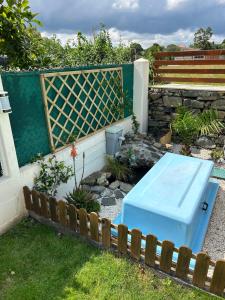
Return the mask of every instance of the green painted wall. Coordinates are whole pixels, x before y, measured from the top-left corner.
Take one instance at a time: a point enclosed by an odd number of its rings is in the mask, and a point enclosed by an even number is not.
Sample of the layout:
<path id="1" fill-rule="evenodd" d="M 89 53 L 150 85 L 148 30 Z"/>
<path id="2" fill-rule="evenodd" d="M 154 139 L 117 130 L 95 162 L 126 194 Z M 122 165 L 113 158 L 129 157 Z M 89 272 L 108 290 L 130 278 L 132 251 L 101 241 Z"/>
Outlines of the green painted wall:
<path id="1" fill-rule="evenodd" d="M 10 118 L 19 165 L 22 166 L 30 162 L 33 157 L 38 153 L 46 154 L 50 153 L 50 148 L 49 144 L 48 131 L 46 122 L 41 89 L 40 78 L 40 74 L 45 73 L 42 71 L 33 71 L 31 72 L 9 72 L 1 74 L 4 88 L 8 92 L 12 109 L 12 114 L 10 114 Z M 121 65 L 123 70 L 123 82 L 124 92 L 128 101 L 133 102 L 133 64 L 126 64 Z M 77 70 L 81 70 L 103 68 L 118 67 L 118 65 L 107 65 L 105 66 L 92 66 L 73 68 L 55 69 L 49 72 Z M 125 109 L 125 117 L 129 115 L 128 109 Z"/>

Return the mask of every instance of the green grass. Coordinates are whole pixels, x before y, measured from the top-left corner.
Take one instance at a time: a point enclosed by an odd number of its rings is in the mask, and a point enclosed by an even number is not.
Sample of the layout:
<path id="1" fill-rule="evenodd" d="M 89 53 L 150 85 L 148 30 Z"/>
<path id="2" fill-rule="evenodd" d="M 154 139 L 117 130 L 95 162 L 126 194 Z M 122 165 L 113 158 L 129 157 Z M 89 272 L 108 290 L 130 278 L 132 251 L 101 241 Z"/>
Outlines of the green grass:
<path id="1" fill-rule="evenodd" d="M 214 299 L 216 298 L 205 293 L 194 289 L 189 289 L 175 283 L 169 279 L 161 279 L 148 270 L 143 271 L 137 264 L 132 263 L 125 259 L 116 257 L 112 254 L 101 251 L 77 239 L 65 236 L 59 237 L 52 229 L 28 219 L 26 219 L 6 234 L 0 237 L 0 300 L 6 300 L 13 299 L 17 300 L 66 299 L 70 300 L 75 299 L 121 299 L 148 299 L 161 300 L 180 299 Z"/>

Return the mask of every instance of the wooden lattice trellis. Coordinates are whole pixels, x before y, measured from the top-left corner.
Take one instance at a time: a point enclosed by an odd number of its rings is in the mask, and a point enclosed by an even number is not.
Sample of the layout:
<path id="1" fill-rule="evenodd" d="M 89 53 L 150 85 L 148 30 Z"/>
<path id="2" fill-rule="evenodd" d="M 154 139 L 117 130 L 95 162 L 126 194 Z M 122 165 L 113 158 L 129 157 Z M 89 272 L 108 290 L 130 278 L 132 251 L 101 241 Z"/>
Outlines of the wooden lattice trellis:
<path id="1" fill-rule="evenodd" d="M 78 139 L 83 137 L 117 121 L 124 117 L 123 85 L 122 74 L 122 67 L 117 68 L 98 69 L 90 70 L 74 71 L 51 73 L 41 74 L 41 81 L 46 117 L 48 125 L 49 135 L 51 146 L 53 151 L 61 148 L 67 144 L 73 134 Z"/>

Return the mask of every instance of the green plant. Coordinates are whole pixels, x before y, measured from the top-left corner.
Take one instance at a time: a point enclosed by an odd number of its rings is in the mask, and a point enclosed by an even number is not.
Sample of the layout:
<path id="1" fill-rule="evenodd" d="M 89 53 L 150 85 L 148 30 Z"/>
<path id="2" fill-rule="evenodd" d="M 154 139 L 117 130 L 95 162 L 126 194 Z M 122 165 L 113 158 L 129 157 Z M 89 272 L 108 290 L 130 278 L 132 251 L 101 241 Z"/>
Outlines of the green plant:
<path id="1" fill-rule="evenodd" d="M 112 158 L 108 156 L 107 158 L 106 156 L 106 170 L 112 174 L 112 176 L 113 176 L 118 180 L 126 181 L 131 172 L 129 168 L 125 165 L 121 163 L 116 159 Z"/>
<path id="2" fill-rule="evenodd" d="M 73 174 L 72 168 L 70 166 L 66 166 L 64 162 L 63 161 L 59 161 L 57 160 L 55 155 L 51 155 L 47 160 L 45 158 L 41 157 L 37 160 L 37 162 L 40 166 L 40 170 L 39 175 L 34 178 L 34 189 L 43 193 L 49 196 L 56 196 L 57 192 L 57 187 L 62 183 L 66 183 Z"/>
<path id="3" fill-rule="evenodd" d="M 138 122 L 135 114 L 133 112 L 132 117 L 132 129 L 135 135 L 136 134 L 138 133 L 139 126 L 140 128 L 140 123 Z"/>
<path id="4" fill-rule="evenodd" d="M 217 149 L 213 149 L 211 153 L 211 157 L 214 161 L 218 161 L 219 159 L 224 157 L 224 150 L 221 148 L 215 148 Z"/>
<path id="5" fill-rule="evenodd" d="M 195 114 L 189 110 L 185 107 L 182 106 L 177 109 L 177 113 L 175 118 L 171 124 L 171 129 L 178 134 L 182 141 L 184 145 L 182 149 L 182 154 L 190 155 L 190 146 L 194 139 L 195 139 L 199 136 L 204 135 L 218 134 L 222 131 L 224 127 L 223 123 L 218 120 L 218 116 L 216 111 L 212 110 L 205 111 L 199 114 Z"/>
<path id="6" fill-rule="evenodd" d="M 73 192 L 70 193 L 66 195 L 66 199 L 68 202 L 69 203 L 74 205 L 78 208 L 84 208 L 86 209 L 88 213 L 93 212 L 99 212 L 100 210 L 100 205 L 98 201 L 94 199 L 92 194 L 88 191 L 85 190 L 81 188 L 76 188 L 78 189 L 74 189 Z"/>

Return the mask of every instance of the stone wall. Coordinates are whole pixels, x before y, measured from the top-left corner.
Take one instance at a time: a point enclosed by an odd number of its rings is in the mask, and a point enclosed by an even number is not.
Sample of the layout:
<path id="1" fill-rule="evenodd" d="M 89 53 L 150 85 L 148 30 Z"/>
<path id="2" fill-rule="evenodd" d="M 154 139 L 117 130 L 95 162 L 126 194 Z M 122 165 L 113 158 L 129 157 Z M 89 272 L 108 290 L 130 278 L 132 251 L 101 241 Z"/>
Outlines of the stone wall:
<path id="1" fill-rule="evenodd" d="M 196 90 L 175 89 L 155 88 L 149 88 L 149 116 L 148 129 L 150 134 L 151 132 L 154 136 L 159 137 L 168 132 L 170 122 L 175 115 L 177 107 L 183 105 L 188 107 L 197 113 L 212 108 L 217 110 L 220 120 L 225 121 L 225 91 L 218 91 Z M 223 146 L 225 136 L 221 136 L 218 138 L 214 139 L 214 143 L 219 146 Z"/>

